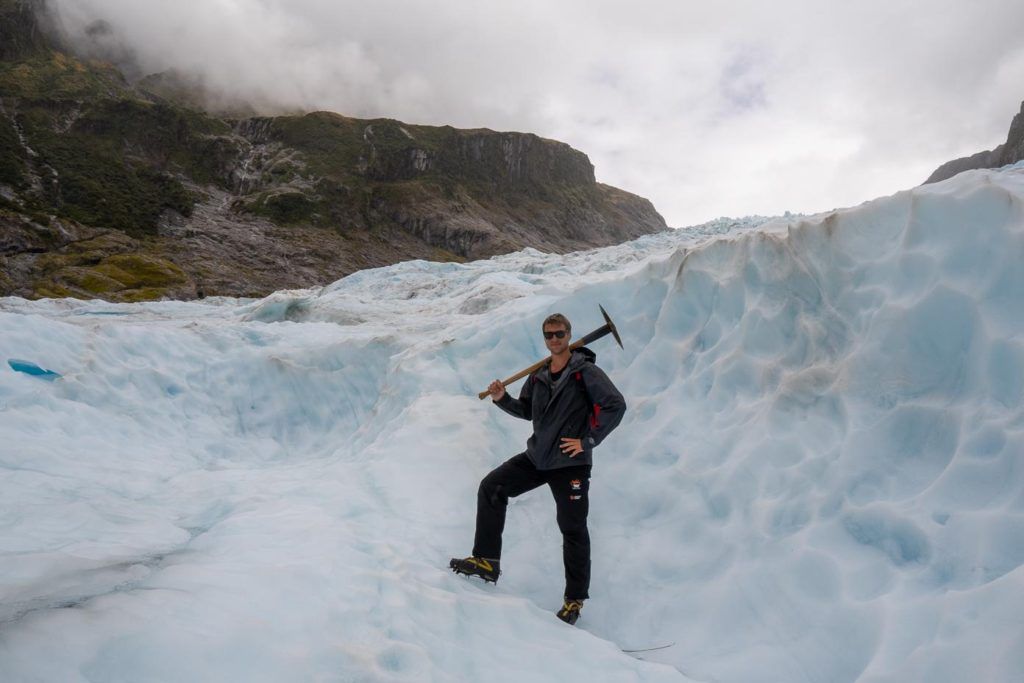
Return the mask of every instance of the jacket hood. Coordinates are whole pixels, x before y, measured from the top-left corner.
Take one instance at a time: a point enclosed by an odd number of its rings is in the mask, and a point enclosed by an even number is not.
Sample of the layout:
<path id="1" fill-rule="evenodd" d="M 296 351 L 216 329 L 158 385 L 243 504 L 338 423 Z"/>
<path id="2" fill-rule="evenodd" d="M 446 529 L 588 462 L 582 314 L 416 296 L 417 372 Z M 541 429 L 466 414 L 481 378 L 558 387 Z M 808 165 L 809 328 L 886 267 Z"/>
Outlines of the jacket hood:
<path id="1" fill-rule="evenodd" d="M 584 346 L 576 349 L 572 352 L 572 354 L 569 365 L 571 367 L 575 367 L 585 362 L 596 363 L 596 353 Z"/>

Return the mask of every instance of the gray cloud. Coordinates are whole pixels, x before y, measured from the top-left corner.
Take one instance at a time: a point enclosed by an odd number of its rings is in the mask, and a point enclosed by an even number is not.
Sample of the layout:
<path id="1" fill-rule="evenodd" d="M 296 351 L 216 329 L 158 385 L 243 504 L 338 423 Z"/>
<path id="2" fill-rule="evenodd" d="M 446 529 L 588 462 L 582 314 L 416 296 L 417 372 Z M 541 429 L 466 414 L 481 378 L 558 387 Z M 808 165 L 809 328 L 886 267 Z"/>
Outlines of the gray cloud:
<path id="1" fill-rule="evenodd" d="M 52 0 L 69 30 L 79 35 L 98 18 L 107 21 L 123 53 L 134 54 L 143 73 L 174 68 L 200 77 L 209 89 L 268 109 L 329 109 L 357 117 L 387 116 L 415 123 L 528 131 L 567 142 L 589 154 L 600 180 L 649 197 L 672 225 L 685 225 L 718 216 L 823 210 L 856 203 L 917 184 L 940 162 L 1000 144 L 1024 94 L 1024 4 L 1015 0 L 814 2 L 806 1 L 696 3 L 612 0 L 395 2 L 358 3 L 347 0 Z"/>

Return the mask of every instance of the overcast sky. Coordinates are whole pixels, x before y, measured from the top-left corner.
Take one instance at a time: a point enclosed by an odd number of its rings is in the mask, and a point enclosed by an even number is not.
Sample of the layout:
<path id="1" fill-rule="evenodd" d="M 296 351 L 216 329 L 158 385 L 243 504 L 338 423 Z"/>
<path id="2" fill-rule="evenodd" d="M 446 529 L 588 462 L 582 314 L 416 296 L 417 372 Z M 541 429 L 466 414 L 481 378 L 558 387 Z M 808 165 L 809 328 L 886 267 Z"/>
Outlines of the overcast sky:
<path id="1" fill-rule="evenodd" d="M 690 2 L 686 0 L 441 0 L 433 2 L 302 0 L 51 0 L 72 32 L 102 17 L 134 51 L 146 72 L 172 68 L 201 74 L 210 88 L 282 108 L 325 109 L 356 117 L 389 117 L 412 123 L 531 132 L 568 143 L 589 155 L 599 180 L 649 198 L 671 226 L 681 227 L 717 217 L 820 211 L 853 204 L 920 184 L 939 163 L 999 145 L 1024 97 L 1024 3 L 1020 0 L 775 0 L 771 2 Z"/>

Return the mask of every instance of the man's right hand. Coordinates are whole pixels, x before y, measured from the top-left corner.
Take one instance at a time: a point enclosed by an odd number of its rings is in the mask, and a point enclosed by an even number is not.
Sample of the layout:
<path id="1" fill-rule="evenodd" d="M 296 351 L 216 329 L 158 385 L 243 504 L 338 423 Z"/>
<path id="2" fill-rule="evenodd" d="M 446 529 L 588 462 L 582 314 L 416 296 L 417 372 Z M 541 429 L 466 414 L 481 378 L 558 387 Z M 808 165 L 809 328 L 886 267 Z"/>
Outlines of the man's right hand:
<path id="1" fill-rule="evenodd" d="M 493 401 L 499 401 L 505 396 L 506 392 L 504 386 L 501 381 L 496 379 L 489 385 L 488 390 Z"/>

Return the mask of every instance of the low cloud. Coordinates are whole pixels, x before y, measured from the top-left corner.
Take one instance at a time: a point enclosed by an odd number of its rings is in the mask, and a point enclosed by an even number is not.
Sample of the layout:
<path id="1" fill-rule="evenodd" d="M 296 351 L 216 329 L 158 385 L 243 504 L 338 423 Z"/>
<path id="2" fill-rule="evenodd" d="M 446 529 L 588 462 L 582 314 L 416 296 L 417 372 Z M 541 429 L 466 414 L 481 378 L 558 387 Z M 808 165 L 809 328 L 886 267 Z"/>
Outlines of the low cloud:
<path id="1" fill-rule="evenodd" d="M 781 0 L 777 3 L 727 2 L 698 7 L 673 1 L 625 3 L 610 0 L 398 2 L 359 3 L 343 0 L 50 0 L 68 31 L 84 43 L 105 46 L 136 67 L 139 75 L 174 69 L 200 80 L 209 91 L 274 111 L 327 109 L 355 117 L 390 117 L 414 123 L 527 131 L 567 142 L 590 155 L 600 180 L 650 198 L 672 226 L 682 226 L 719 216 L 823 210 L 852 204 L 918 184 L 942 161 L 999 145 L 1024 95 L 1024 3 L 1007 0 L 909 2 L 897 0 L 852 3 Z"/>

